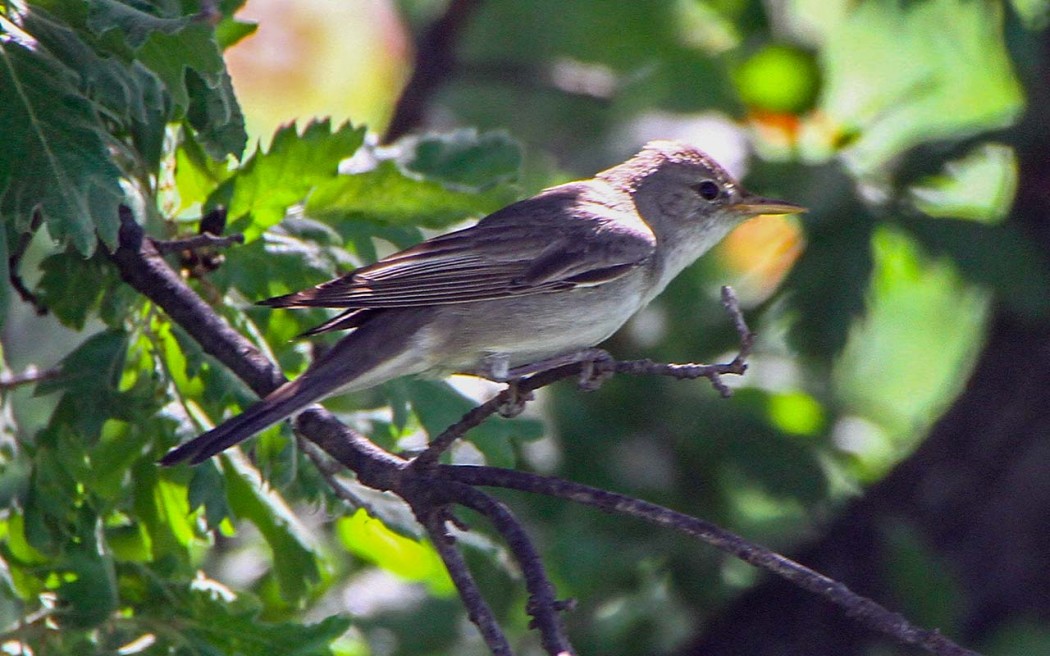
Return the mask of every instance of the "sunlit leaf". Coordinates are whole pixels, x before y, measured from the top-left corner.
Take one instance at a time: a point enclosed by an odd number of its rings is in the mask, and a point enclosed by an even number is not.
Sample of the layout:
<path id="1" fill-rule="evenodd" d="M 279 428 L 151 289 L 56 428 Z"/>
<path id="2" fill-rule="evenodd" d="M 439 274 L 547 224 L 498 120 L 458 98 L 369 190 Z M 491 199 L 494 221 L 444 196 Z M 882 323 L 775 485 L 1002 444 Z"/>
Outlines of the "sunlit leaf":
<path id="1" fill-rule="evenodd" d="M 840 22 L 829 27 L 821 57 L 827 79 L 821 107 L 836 124 L 859 129 L 859 137 L 848 150 L 848 159 L 858 172 L 870 173 L 910 146 L 932 139 L 965 136 L 971 132 L 1005 126 L 1017 118 L 1023 106 L 1023 96 L 1003 40 L 1003 6 L 999 3 L 940 0 L 903 3 L 889 0 L 849 4 Z"/>
<path id="2" fill-rule="evenodd" d="M 337 177 L 339 163 L 355 153 L 364 141 L 364 128 L 353 128 L 348 122 L 333 131 L 328 120 L 310 122 L 299 135 L 294 124 L 287 125 L 276 131 L 268 151 L 258 150 L 229 183 L 232 184 L 232 196 L 229 203 L 229 215 L 232 229 L 244 232 L 246 239 L 252 240 L 282 219 L 288 207 L 304 200 L 314 187 Z"/>
<path id="3" fill-rule="evenodd" d="M 363 510 L 358 510 L 350 517 L 338 520 L 336 530 L 342 544 L 352 553 L 406 580 L 425 583 L 433 594 L 448 597 L 454 590 L 454 586 L 438 554 L 430 544 L 405 537 L 392 531 L 377 519 L 372 518 Z"/>

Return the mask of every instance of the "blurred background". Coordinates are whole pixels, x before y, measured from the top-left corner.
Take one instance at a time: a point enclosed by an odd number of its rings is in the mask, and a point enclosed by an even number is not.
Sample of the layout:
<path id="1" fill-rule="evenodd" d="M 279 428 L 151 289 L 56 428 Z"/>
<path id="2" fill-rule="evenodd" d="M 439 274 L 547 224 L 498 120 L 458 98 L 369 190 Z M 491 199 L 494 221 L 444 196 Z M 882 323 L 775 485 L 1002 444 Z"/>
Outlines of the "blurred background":
<path id="1" fill-rule="evenodd" d="M 769 546 L 986 655 L 1050 654 L 1050 297 L 1047 255 L 1050 244 L 1050 2 L 1043 0 L 531 0 L 250 0 L 236 16 L 258 28 L 224 53 L 252 143 L 267 144 L 280 125 L 321 116 L 368 127 L 368 143 L 396 146 L 405 135 L 473 130 L 519 142 L 523 160 L 512 184 L 519 198 L 620 162 L 653 138 L 687 140 L 708 151 L 754 191 L 810 207 L 803 217 L 760 217 L 739 228 L 604 346 L 617 357 L 707 363 L 733 358 L 736 336 L 717 299 L 721 284 L 736 287 L 758 340 L 748 371 L 725 401 L 707 383 L 619 377 L 590 394 L 564 383 L 544 391 L 525 428 L 510 429 L 503 461 L 482 445 L 459 448 L 457 459 L 518 466 L 634 495 L 701 517 Z M 865 631 L 838 610 L 690 539 L 559 501 L 503 494 L 535 536 L 560 596 L 580 601 L 566 619 L 581 654 L 891 655 L 913 653 Z M 337 520 L 332 533 L 351 554 L 303 611 L 308 619 L 349 611 L 355 627 L 340 646 L 343 654 L 484 654 L 431 550 L 359 514 Z M 501 546 L 479 536 L 467 555 L 521 654 L 543 653 L 522 609 L 526 595 Z M 212 565 L 216 578 L 236 586 L 260 580 L 259 537 L 246 527 Z M 4 332 L 12 367 L 42 360 L 45 346 L 17 336 L 42 333 L 27 312 L 13 310 Z M 258 585 L 267 618 L 288 616 L 270 588 Z M 458 380 L 466 395 L 491 392 Z M 332 524 L 319 512 L 306 523 Z"/>

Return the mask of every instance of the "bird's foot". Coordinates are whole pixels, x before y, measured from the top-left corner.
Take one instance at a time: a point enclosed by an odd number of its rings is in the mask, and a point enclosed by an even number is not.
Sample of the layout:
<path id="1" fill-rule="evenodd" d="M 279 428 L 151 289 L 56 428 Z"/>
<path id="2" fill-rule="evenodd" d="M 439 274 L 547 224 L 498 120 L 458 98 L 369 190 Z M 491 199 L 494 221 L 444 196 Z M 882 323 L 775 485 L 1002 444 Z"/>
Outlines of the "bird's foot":
<path id="1" fill-rule="evenodd" d="M 578 382 L 579 389 L 586 391 L 595 391 L 607 380 L 612 377 L 615 372 L 612 366 L 615 362 L 614 358 L 607 352 L 601 349 L 587 349 L 588 353 L 581 361 L 582 367 Z"/>
<path id="2" fill-rule="evenodd" d="M 508 398 L 498 407 L 497 411 L 503 418 L 512 418 L 521 414 L 524 410 L 528 401 L 534 400 L 534 395 L 532 391 L 522 392 L 519 386 L 520 377 L 507 382 L 507 390 Z"/>

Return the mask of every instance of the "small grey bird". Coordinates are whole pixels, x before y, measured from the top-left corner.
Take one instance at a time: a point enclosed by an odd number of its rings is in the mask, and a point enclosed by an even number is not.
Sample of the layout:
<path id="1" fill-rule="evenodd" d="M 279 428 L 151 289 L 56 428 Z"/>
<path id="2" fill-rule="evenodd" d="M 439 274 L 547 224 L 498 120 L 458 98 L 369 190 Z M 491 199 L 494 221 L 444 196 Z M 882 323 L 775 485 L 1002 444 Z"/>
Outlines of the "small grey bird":
<path id="1" fill-rule="evenodd" d="M 288 382 L 239 415 L 169 452 L 160 462 L 168 466 L 186 460 L 196 464 L 331 395 L 368 388 L 403 375 L 443 376 L 463 372 L 502 381 L 543 369 L 546 363 L 572 361 L 611 335 L 657 295 L 676 276 L 744 220 L 760 214 L 785 214 L 804 211 L 796 204 L 754 196 L 740 187 L 720 165 L 695 147 L 676 142 L 653 141 L 632 158 L 589 179 L 552 187 L 489 215 L 472 227 L 439 236 L 310 289 L 260 302 L 264 305 L 289 308 L 322 307 L 346 310 L 306 334 L 353 329 L 295 380 Z"/>

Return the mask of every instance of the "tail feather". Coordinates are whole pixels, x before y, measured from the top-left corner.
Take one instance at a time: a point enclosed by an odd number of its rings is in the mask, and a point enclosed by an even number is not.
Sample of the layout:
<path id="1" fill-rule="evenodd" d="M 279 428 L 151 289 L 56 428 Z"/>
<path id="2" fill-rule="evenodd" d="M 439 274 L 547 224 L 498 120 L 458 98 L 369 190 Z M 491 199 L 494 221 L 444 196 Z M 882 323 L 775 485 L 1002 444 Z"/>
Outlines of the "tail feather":
<path id="1" fill-rule="evenodd" d="M 244 440 L 291 415 L 322 398 L 323 394 L 304 393 L 298 380 L 285 384 L 259 402 L 251 406 L 242 413 L 168 452 L 160 461 L 161 465 L 170 466 L 187 460 L 192 464 L 196 464 Z"/>
<path id="2" fill-rule="evenodd" d="M 398 376 L 420 373 L 427 368 L 427 357 L 413 346 L 414 336 L 431 319 L 433 310 L 426 308 L 412 308 L 404 310 L 363 311 L 359 314 L 341 315 L 332 321 L 345 328 L 342 322 L 353 322 L 356 330 L 340 341 L 296 380 L 286 383 L 240 414 L 167 453 L 160 461 L 164 466 L 186 461 L 196 464 L 333 394 L 367 388 Z"/>

